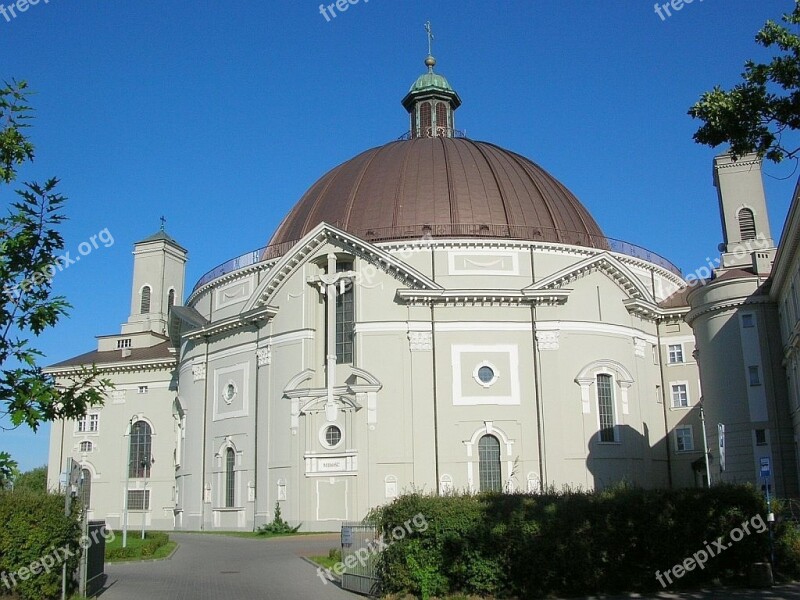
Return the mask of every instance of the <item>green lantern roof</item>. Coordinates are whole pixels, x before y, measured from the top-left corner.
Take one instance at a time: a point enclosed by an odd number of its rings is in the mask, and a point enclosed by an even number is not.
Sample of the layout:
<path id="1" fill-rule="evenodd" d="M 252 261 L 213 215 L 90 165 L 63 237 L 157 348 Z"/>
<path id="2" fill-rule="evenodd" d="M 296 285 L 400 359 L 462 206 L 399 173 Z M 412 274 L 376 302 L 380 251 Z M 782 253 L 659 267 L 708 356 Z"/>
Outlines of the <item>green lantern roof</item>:
<path id="1" fill-rule="evenodd" d="M 419 92 L 428 90 L 432 88 L 440 91 L 455 92 L 445 77 L 437 73 L 432 72 L 428 72 L 419 77 L 410 88 L 409 92 Z"/>

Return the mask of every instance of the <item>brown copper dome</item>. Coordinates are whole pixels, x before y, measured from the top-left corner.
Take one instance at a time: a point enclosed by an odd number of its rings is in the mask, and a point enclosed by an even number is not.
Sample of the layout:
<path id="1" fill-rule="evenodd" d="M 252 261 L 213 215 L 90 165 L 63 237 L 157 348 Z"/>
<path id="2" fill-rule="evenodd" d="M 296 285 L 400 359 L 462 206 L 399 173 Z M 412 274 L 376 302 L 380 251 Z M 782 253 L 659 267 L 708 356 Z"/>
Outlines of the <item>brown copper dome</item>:
<path id="1" fill-rule="evenodd" d="M 330 171 L 315 183 L 288 214 L 270 241 L 270 245 L 298 240 L 323 221 L 369 241 L 391 240 L 428 237 L 482 237 L 539 240 L 605 248 L 607 243 L 601 230 L 590 214 L 569 190 L 539 166 L 519 155 L 489 143 L 450 137 L 433 137 L 398 141 L 366 151 Z"/>

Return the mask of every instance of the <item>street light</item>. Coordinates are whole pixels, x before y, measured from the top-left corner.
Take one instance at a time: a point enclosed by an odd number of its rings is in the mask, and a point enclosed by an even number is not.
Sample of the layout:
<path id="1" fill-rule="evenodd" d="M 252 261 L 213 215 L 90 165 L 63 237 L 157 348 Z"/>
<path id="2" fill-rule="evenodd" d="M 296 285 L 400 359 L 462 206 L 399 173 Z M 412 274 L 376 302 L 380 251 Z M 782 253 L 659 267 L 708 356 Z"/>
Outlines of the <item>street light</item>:
<path id="1" fill-rule="evenodd" d="M 131 461 L 131 448 L 130 437 L 132 434 L 133 423 L 141 419 L 140 415 L 133 415 L 129 421 L 129 426 L 126 435 L 128 437 L 127 448 L 126 477 L 126 483 L 124 493 L 124 504 L 123 527 L 123 531 L 122 544 L 123 548 L 127 548 L 127 535 L 128 525 L 129 507 L 128 496 Z"/>
<path id="2" fill-rule="evenodd" d="M 144 474 L 144 483 L 142 501 L 142 520 L 141 539 L 144 540 L 145 538 L 146 510 L 149 505 L 147 498 L 146 490 L 148 473 L 151 465 L 155 463 L 155 459 L 150 456 L 144 455 L 140 461 L 140 465 Z"/>

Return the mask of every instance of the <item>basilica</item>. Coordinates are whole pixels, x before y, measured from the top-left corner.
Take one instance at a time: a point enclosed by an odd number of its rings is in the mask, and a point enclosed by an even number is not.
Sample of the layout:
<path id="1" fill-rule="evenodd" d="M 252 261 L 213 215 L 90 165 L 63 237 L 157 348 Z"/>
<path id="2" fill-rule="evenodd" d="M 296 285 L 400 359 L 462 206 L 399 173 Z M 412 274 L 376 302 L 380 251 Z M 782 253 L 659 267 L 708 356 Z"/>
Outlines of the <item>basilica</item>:
<path id="1" fill-rule="evenodd" d="M 428 55 L 424 71 L 401 101 L 409 122 L 404 138 L 365 151 L 323 175 L 298 201 L 263 248 L 223 263 L 187 289 L 184 279 L 188 251 L 163 229 L 134 245 L 130 315 L 118 334 L 98 336 L 97 349 L 47 368 L 57 379 L 92 364 L 116 384 L 105 403 L 79 420 L 55 423 L 50 433 L 49 486 L 56 488 L 68 457 L 82 464 L 82 495 L 91 519 L 105 519 L 113 529 L 251 530 L 270 521 L 278 504 L 285 519 L 310 531 L 333 530 L 404 493 L 452 494 L 467 491 L 537 492 L 546 488 L 599 489 L 622 482 L 650 488 L 703 486 L 721 481 L 761 481 L 766 457 L 770 481 L 783 496 L 797 494 L 797 336 L 798 226 L 783 235 L 795 244 L 777 249 L 769 231 L 759 160 L 716 159 L 713 171 L 723 218 L 724 258 L 711 281 L 687 282 L 673 263 L 641 247 L 609 238 L 577 198 L 538 164 L 507 149 L 465 137 L 455 126 L 461 99 Z"/>

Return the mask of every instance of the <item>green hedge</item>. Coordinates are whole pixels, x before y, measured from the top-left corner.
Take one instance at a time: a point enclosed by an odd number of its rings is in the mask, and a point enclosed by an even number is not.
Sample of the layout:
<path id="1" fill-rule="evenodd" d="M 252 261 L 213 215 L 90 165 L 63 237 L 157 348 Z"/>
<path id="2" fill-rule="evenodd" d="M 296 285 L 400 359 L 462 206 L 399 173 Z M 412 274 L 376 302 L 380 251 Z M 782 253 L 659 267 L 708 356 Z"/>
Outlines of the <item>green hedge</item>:
<path id="1" fill-rule="evenodd" d="M 150 557 L 154 555 L 158 549 L 170 542 L 168 534 L 159 532 L 146 532 L 145 536 L 145 540 L 138 539 L 129 532 L 128 541 L 128 546 L 124 548 L 120 546 L 106 547 L 105 558 L 108 560 L 115 560 L 144 557 Z M 121 537 L 119 534 L 116 539 L 121 541 Z"/>
<path id="2" fill-rule="evenodd" d="M 566 491 L 532 495 L 489 494 L 439 497 L 410 494 L 377 511 L 374 516 L 390 545 L 382 554 L 379 569 L 386 592 L 412 593 L 422 597 L 457 593 L 530 598 L 551 594 L 579 595 L 597 592 L 645 591 L 662 589 L 654 574 L 667 571 L 708 547 L 720 554 L 709 558 L 702 569 L 694 568 L 667 587 L 687 587 L 714 580 L 732 581 L 745 575 L 751 563 L 769 560 L 768 533 L 756 533 L 766 526 L 766 507 L 762 494 L 749 486 L 718 486 L 707 489 L 649 490 L 622 487 L 596 493 Z M 775 526 L 777 564 L 782 572 L 796 577 L 800 563 L 800 538 L 793 524 L 786 522 Z M 752 533 L 731 544 L 730 533 L 746 520 Z M 428 529 L 405 525 L 418 515 L 423 515 Z M 729 547 L 720 553 L 712 542 L 720 537 Z"/>
<path id="3" fill-rule="evenodd" d="M 0 579 L 0 596 L 12 594 L 8 586 L 14 587 L 13 592 L 25 599 L 41 600 L 60 597 L 61 586 L 62 558 L 66 561 L 69 573 L 75 573 L 80 552 L 79 543 L 81 533 L 77 516 L 69 517 L 64 516 L 64 496 L 30 491 L 0 492 L 0 576 L 5 575 L 5 579 Z M 55 562 L 48 572 L 37 566 L 44 559 L 46 563 Z M 32 568 L 41 572 L 34 574 L 27 571 Z M 72 589 L 71 577 L 68 583 Z"/>

